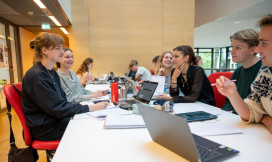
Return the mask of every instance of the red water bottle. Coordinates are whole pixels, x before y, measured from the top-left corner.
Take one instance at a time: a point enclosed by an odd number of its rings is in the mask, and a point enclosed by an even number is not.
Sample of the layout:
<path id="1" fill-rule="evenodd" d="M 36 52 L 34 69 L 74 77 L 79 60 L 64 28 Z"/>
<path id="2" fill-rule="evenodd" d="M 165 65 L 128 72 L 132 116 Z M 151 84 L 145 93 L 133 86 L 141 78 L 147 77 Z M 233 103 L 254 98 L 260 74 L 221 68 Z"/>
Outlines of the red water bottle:
<path id="1" fill-rule="evenodd" d="M 111 102 L 118 102 L 119 98 L 118 87 L 118 82 L 114 82 L 116 83 L 111 83 Z"/>

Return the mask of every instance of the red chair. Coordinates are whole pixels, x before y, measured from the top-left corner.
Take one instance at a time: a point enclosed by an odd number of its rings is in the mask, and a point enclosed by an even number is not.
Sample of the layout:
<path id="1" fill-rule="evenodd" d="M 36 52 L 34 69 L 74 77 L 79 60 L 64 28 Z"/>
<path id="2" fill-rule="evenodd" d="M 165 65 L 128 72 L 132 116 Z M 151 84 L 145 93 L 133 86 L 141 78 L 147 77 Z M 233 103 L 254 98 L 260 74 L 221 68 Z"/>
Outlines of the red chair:
<path id="1" fill-rule="evenodd" d="M 49 152 L 48 150 L 56 150 L 59 144 L 60 140 L 54 141 L 44 141 L 32 140 L 31 136 L 30 129 L 26 124 L 26 121 L 24 113 L 22 107 L 21 101 L 21 97 L 14 87 L 12 85 L 8 85 L 4 87 L 4 93 L 8 101 L 15 111 L 19 118 L 23 128 L 24 137 L 25 145 L 28 146 L 32 146 L 34 149 L 39 150 L 46 150 L 47 154 L 47 160 L 52 157 Z M 22 83 L 17 83 L 13 84 L 17 87 L 17 89 L 21 91 L 22 89 Z"/>
<path id="2" fill-rule="evenodd" d="M 218 91 L 216 86 L 213 86 L 214 96 L 216 100 L 216 107 L 221 108 L 222 108 L 225 102 L 225 96 L 224 96 Z M 230 79 L 231 79 L 231 77 L 233 73 L 231 72 L 215 72 L 217 73 L 213 73 L 208 76 L 208 78 L 211 84 L 216 83 L 216 79 L 220 77 L 220 76 L 224 76 Z"/>

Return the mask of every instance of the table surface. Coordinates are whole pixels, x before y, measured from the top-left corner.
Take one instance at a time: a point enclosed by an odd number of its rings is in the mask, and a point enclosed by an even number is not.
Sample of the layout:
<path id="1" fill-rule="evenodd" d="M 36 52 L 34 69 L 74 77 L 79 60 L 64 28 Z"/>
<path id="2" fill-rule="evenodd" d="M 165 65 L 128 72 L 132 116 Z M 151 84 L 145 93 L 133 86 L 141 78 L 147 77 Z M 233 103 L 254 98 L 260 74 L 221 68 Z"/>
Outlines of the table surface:
<path id="1" fill-rule="evenodd" d="M 122 161 L 153 162 L 176 161 L 186 161 L 185 159 L 154 142 L 152 140 L 146 128 L 130 129 L 103 129 L 104 121 L 93 118 L 89 118 L 87 119 L 71 120 L 67 128 L 54 157 L 52 162 L 71 162 L 78 161 L 82 162 L 93 161 L 111 161 L 118 162 Z M 218 119 L 215 120 L 215 122 L 231 125 L 242 130 L 243 134 L 237 134 L 214 136 L 206 136 L 206 138 L 240 151 L 239 154 L 226 160 L 227 161 L 241 162 L 242 161 L 263 161 L 261 162 L 271 161 L 270 155 L 272 154 L 272 137 L 269 131 L 261 124 L 248 124 L 240 119 L 240 117 L 212 106 L 201 103 L 182 103 L 174 105 L 174 112 L 177 113 L 204 110 L 218 115 Z"/>

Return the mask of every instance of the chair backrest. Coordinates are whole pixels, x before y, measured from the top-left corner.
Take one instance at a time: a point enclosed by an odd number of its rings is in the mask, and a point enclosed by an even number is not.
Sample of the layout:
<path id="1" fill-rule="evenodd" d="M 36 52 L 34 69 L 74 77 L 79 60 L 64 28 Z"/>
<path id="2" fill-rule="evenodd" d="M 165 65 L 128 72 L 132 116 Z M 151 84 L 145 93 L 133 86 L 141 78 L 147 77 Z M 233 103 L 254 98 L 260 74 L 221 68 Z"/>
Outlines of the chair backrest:
<path id="1" fill-rule="evenodd" d="M 214 96 L 216 100 L 216 107 L 221 108 L 222 108 L 225 102 L 225 96 L 224 96 L 218 91 L 216 86 L 213 86 Z M 230 79 L 231 79 L 231 77 L 233 73 L 231 72 L 215 72 L 217 73 L 213 73 L 208 76 L 208 78 L 211 84 L 216 83 L 216 79 L 220 77 L 220 76 L 224 76 Z"/>
<path id="2" fill-rule="evenodd" d="M 30 146 L 32 141 L 31 136 L 30 130 L 28 126 L 26 125 L 26 121 L 24 113 L 22 108 L 21 97 L 20 95 L 12 85 L 8 85 L 4 87 L 4 93 L 7 99 L 11 106 L 15 111 L 19 118 L 22 125 L 23 129 L 25 144 L 28 146 Z M 21 91 L 22 89 L 22 83 L 17 83 L 13 84 L 17 87 L 17 89 Z"/>

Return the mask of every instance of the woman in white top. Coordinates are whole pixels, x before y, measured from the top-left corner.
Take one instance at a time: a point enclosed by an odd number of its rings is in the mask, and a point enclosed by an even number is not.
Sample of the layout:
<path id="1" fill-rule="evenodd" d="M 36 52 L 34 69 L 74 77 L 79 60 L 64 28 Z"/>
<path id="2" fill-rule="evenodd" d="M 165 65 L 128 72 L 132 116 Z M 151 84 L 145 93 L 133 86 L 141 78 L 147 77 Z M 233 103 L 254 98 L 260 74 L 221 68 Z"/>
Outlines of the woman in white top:
<path id="1" fill-rule="evenodd" d="M 70 68 L 72 68 L 74 61 L 72 50 L 68 48 L 63 48 L 64 52 L 60 63 L 57 64 L 58 68 L 59 68 L 57 72 L 58 72 L 59 76 L 60 76 L 61 86 L 66 95 L 68 102 L 77 103 L 81 103 L 79 102 L 91 100 L 91 98 L 97 98 L 102 96 L 102 95 L 106 95 L 106 91 L 103 91 L 104 93 L 102 94 L 102 91 L 97 91 L 95 92 L 94 93 L 88 90 L 85 90 L 85 89 L 81 84 L 76 75 Z"/>
<path id="2" fill-rule="evenodd" d="M 83 62 L 80 67 L 77 71 L 76 73 L 79 79 L 81 84 L 85 87 L 88 84 L 94 81 L 95 79 L 95 77 L 90 74 L 92 73 L 90 73 L 93 67 L 93 59 L 91 58 L 86 58 Z"/>
<path id="3" fill-rule="evenodd" d="M 166 89 L 166 93 L 169 93 L 169 88 L 171 84 L 171 71 L 173 64 L 173 54 L 169 51 L 165 52 L 163 52 L 161 56 L 159 58 L 157 64 L 157 70 L 156 72 L 157 76 L 165 76 Z"/>

